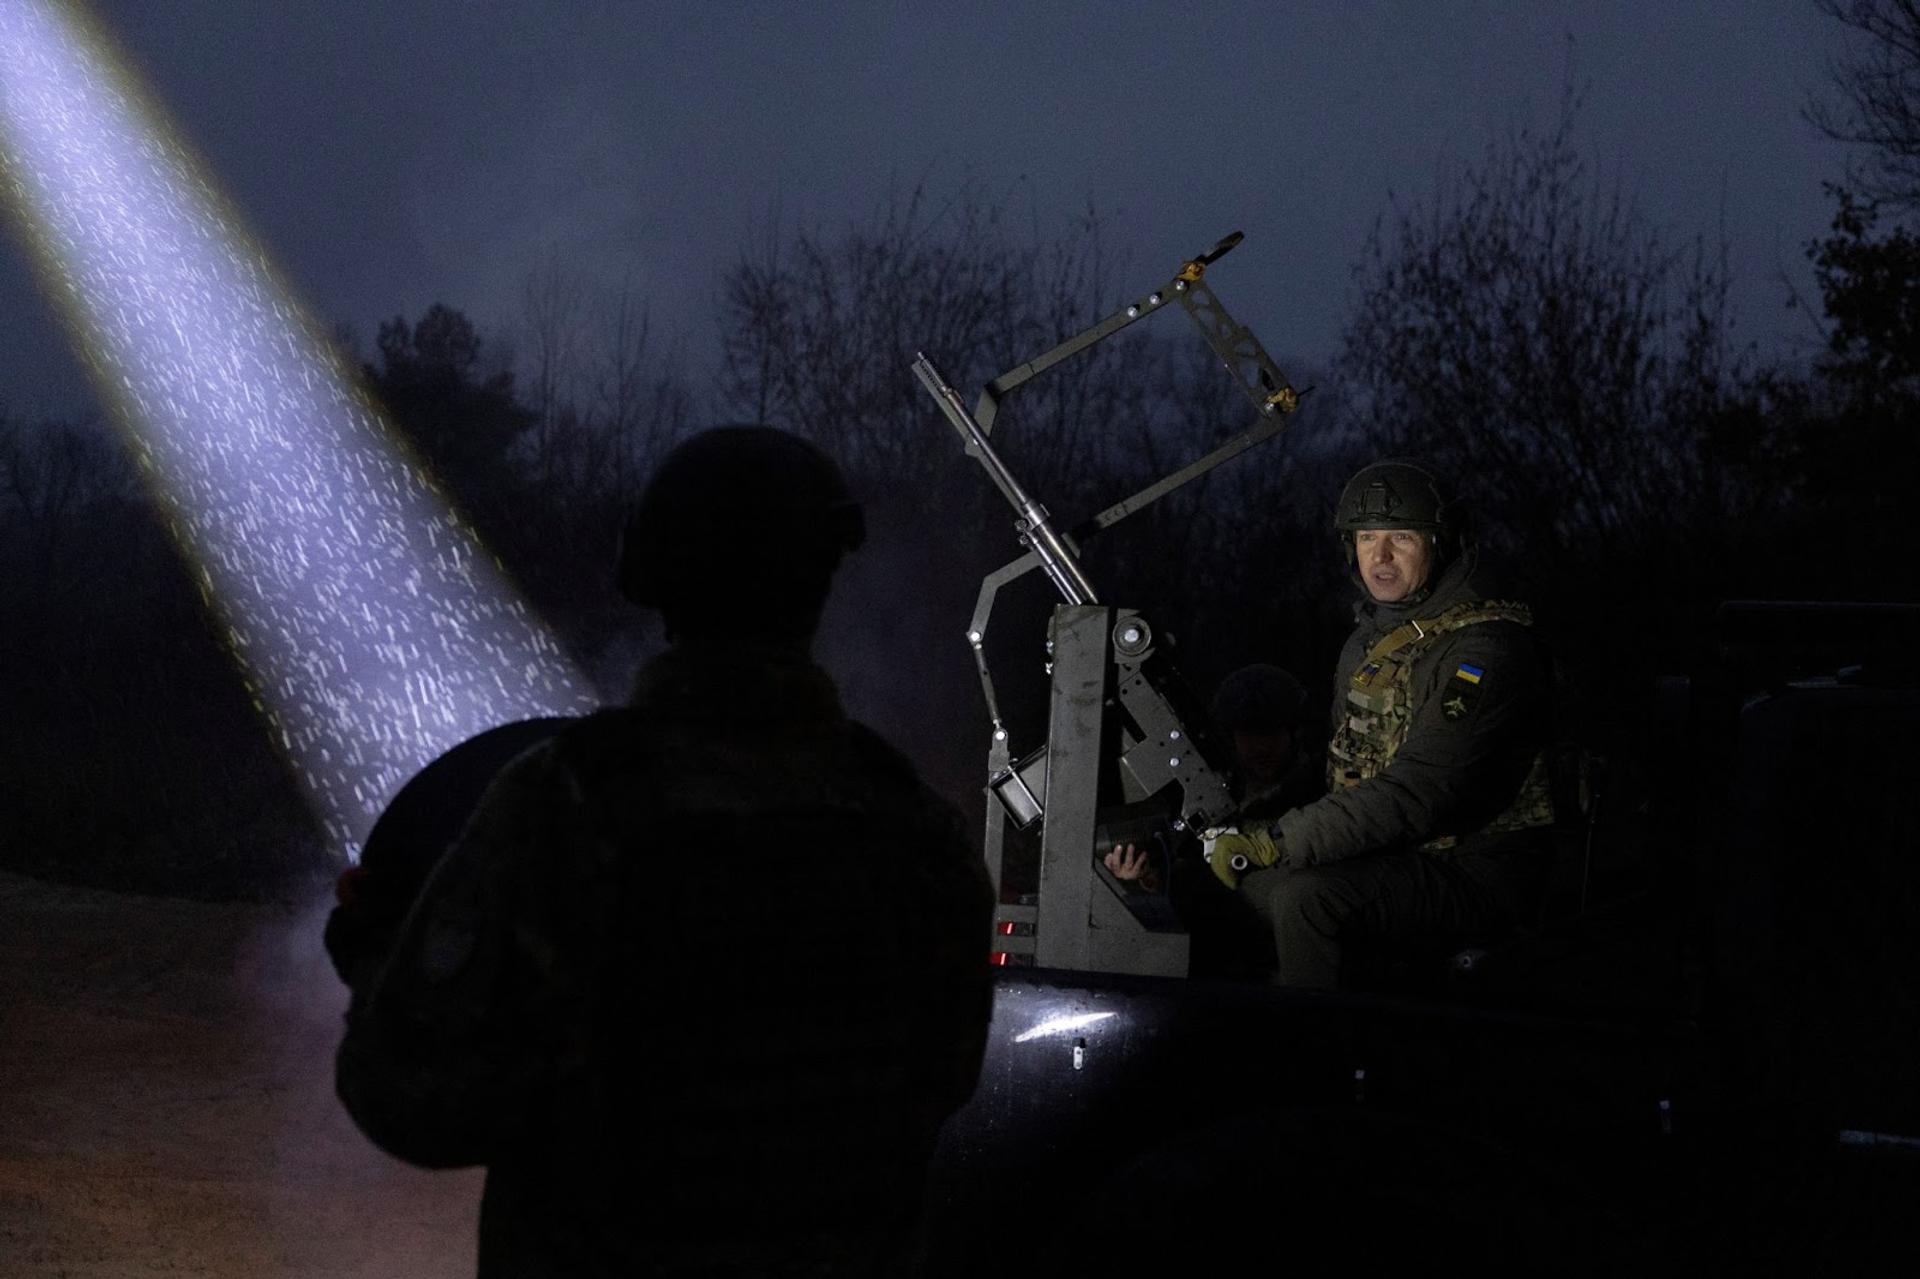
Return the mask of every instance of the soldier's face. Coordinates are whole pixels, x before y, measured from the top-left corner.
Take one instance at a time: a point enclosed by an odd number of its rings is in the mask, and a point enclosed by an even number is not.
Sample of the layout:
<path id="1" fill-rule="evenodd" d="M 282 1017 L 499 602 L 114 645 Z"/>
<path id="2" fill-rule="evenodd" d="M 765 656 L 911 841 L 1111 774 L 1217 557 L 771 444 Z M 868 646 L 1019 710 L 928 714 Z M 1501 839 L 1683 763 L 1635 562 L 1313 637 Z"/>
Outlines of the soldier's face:
<path id="1" fill-rule="evenodd" d="M 1294 735 L 1291 729 L 1279 728 L 1263 731 L 1236 729 L 1233 734 L 1236 755 L 1247 784 L 1256 789 L 1273 785 L 1282 779 L 1295 760 Z"/>
<path id="2" fill-rule="evenodd" d="M 1433 560 L 1431 541 L 1424 532 L 1412 529 L 1360 530 L 1354 534 L 1357 567 L 1372 599 L 1385 603 L 1398 602 L 1421 588 L 1427 580 Z"/>

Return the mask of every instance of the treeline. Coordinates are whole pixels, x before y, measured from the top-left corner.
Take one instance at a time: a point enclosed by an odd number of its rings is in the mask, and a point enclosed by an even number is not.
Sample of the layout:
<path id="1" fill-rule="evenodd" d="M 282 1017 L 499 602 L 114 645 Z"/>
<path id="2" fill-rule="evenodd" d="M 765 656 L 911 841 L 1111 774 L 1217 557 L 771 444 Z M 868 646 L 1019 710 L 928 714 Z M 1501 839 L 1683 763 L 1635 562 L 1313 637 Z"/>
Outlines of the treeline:
<path id="1" fill-rule="evenodd" d="M 144 890 L 216 897 L 268 895 L 328 873 L 315 827 L 274 753 L 201 597 L 128 456 L 106 432 L 92 424 L 22 423 L 0 418 L 0 598 L 7 606 L 0 644 L 0 869 Z"/>
<path id="2" fill-rule="evenodd" d="M 1249 660 L 1289 665 L 1323 697 L 1354 593 L 1329 525 L 1335 495 L 1351 470 L 1381 454 L 1417 454 L 1452 474 L 1478 514 L 1481 537 L 1534 604 L 1566 670 L 1563 727 L 1618 754 L 1636 749 L 1634 711 L 1656 674 L 1685 665 L 1717 601 L 1731 597 L 1914 599 L 1897 534 L 1919 482 L 1913 433 L 1920 420 L 1920 185 L 1896 166 L 1857 171 L 1835 187 L 1832 230 L 1810 246 L 1825 346 L 1809 360 L 1762 355 L 1730 332 L 1723 256 L 1708 240 L 1670 241 L 1581 158 L 1571 97 L 1550 129 L 1509 135 L 1420 199 L 1392 205 L 1356 263 L 1359 301 L 1329 368 L 1301 369 L 1274 351 L 1297 385 L 1315 387 L 1287 434 L 1089 543 L 1089 569 L 1108 601 L 1147 609 L 1180 638 L 1183 667 L 1201 691 Z M 988 730 L 964 631 L 983 573 L 1015 555 L 1009 512 L 908 370 L 922 349 L 966 392 L 1097 320 L 1144 283 L 1116 277 L 1093 215 L 1049 238 L 1015 231 L 990 200 L 919 191 L 852 228 L 770 236 L 727 273 L 713 360 L 657 342 L 639 284 L 587 280 L 552 258 L 529 272 L 519 323 L 488 337 L 449 306 L 387 321 L 357 360 L 368 388 L 609 697 L 618 697 L 649 637 L 613 590 L 611 567 L 622 512 L 664 449 L 712 422 L 763 421 L 811 436 L 842 461 L 870 509 L 871 543 L 845 570 L 820 645 L 855 711 L 907 746 L 942 789 L 976 803 Z M 216 895 L 274 893 L 329 869 L 152 506 L 106 432 L 88 425 L 0 423 L 0 587 L 14 621 L 0 636 L 8 867 L 150 889 Z M 1171 319 L 1138 326 L 1011 395 L 995 430 L 1009 464 L 1067 528 L 1252 422 L 1254 412 L 1188 326 Z M 1019 746 L 1040 742 L 1047 588 L 1037 575 L 1004 594 L 989 647 Z M 1857 117 L 1842 103 L 1821 123 L 1840 136 Z"/>

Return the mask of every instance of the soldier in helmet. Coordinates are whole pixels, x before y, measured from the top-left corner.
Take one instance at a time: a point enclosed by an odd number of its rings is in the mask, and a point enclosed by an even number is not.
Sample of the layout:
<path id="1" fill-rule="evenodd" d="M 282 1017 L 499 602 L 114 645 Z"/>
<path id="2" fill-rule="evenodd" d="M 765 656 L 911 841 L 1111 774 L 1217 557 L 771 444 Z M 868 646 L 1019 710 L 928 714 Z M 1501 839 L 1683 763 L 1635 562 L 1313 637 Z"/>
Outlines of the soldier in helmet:
<path id="1" fill-rule="evenodd" d="M 832 462 L 800 438 L 763 427 L 724 427 L 693 436 L 662 461 L 626 526 L 619 578 L 628 597 L 662 614 L 672 647 L 641 669 L 629 705 L 580 720 L 506 765 L 433 875 L 383 966 L 356 994 L 338 1061 L 338 1092 L 362 1129 L 391 1154 L 428 1167 L 487 1165 L 479 1234 L 482 1276 L 890 1274 L 908 1249 L 932 1143 L 941 1120 L 969 1095 L 978 1074 L 989 1013 L 989 882 L 953 808 L 927 791 L 903 756 L 841 712 L 833 685 L 808 654 L 836 564 L 862 541 L 862 516 Z"/>
<path id="2" fill-rule="evenodd" d="M 1316 797 L 1320 790 L 1317 753 L 1307 742 L 1307 691 L 1290 671 L 1269 663 L 1253 663 L 1231 672 L 1219 685 L 1209 706 L 1212 725 L 1232 742 L 1240 815 L 1271 817 Z"/>
<path id="3" fill-rule="evenodd" d="M 1543 754 L 1548 728 L 1548 670 L 1526 607 L 1499 588 L 1474 543 L 1466 513 L 1431 469 L 1410 460 L 1388 460 L 1361 469 L 1340 496 L 1335 525 L 1359 590 L 1355 629 L 1344 647 L 1336 676 L 1326 794 L 1266 822 L 1245 823 L 1208 841 L 1207 863 L 1272 926 L 1282 984 L 1330 989 L 1341 984 L 1356 943 L 1433 938 L 1507 926 L 1526 910 L 1542 882 L 1552 814 Z"/>
<path id="4" fill-rule="evenodd" d="M 1209 704 L 1210 725 L 1232 744 L 1233 791 L 1241 818 L 1271 818 L 1314 798 L 1324 790 L 1316 753 L 1306 749 L 1307 691 L 1290 671 L 1269 663 L 1252 663 L 1235 670 L 1220 682 Z M 1160 878 L 1144 848 L 1123 842 L 1104 855 L 1104 864 L 1118 879 L 1158 892 Z M 1202 871 L 1206 892 L 1219 892 L 1211 877 Z"/>
<path id="5" fill-rule="evenodd" d="M 1210 724 L 1232 744 L 1234 794 L 1241 821 L 1268 821 L 1324 792 L 1318 753 L 1307 741 L 1307 693 L 1296 677 L 1284 668 L 1268 663 L 1251 663 L 1230 673 L 1217 687 L 1209 705 Z M 1171 862 L 1169 881 L 1171 898 L 1191 936 L 1189 975 L 1212 977 L 1256 977 L 1270 966 L 1268 930 L 1197 858 L 1178 857 Z M 1159 892 L 1163 886 L 1153 860 L 1142 847 L 1121 843 L 1105 854 L 1104 864 L 1119 880 L 1142 891 Z"/>

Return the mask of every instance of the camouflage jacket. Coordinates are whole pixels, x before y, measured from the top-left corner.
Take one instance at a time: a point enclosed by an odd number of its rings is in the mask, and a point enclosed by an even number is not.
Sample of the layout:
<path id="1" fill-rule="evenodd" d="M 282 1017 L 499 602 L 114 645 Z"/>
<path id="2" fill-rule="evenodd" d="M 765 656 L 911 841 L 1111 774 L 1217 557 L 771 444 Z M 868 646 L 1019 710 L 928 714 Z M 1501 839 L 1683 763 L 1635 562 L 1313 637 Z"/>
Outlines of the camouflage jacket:
<path id="1" fill-rule="evenodd" d="M 989 1011 L 989 883 L 953 809 L 924 788 L 902 756 L 842 714 L 828 677 L 796 655 L 674 651 L 644 668 L 630 707 L 589 717 L 509 764 L 433 875 L 378 977 L 351 1010 L 336 1073 L 340 1095 L 362 1129 L 391 1154 L 424 1166 L 488 1165 L 481 1229 L 481 1274 L 866 1273 L 898 1242 L 915 1209 L 938 1122 L 969 1095 L 978 1074 Z"/>
<path id="2" fill-rule="evenodd" d="M 1363 763 L 1352 778 L 1340 776 L 1339 736 L 1354 708 L 1348 699 L 1357 673 L 1376 644 L 1412 619 L 1436 618 L 1477 601 L 1499 598 L 1471 551 L 1445 569 L 1428 598 L 1413 606 L 1382 605 L 1367 599 L 1356 607 L 1357 626 L 1343 650 L 1335 682 L 1328 794 L 1281 817 L 1274 826 L 1287 865 L 1297 867 L 1330 863 L 1361 854 L 1421 847 L 1474 849 L 1529 838 L 1529 831 L 1510 832 L 1513 805 L 1523 792 L 1545 794 L 1539 759 L 1549 730 L 1549 674 L 1544 654 L 1526 625 L 1497 617 L 1447 631 L 1413 650 L 1405 677 L 1407 702 L 1388 759 Z"/>

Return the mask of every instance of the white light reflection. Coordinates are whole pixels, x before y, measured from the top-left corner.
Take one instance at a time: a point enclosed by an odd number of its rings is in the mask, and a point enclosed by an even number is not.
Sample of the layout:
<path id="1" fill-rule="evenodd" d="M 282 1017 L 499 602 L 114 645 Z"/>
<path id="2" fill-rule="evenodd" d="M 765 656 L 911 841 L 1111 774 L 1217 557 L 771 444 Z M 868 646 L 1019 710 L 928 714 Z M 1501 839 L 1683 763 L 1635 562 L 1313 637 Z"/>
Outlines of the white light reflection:
<path id="1" fill-rule="evenodd" d="M 1013 1043 L 1023 1043 L 1053 1035 L 1070 1033 L 1117 1016 L 1116 1011 L 1099 1012 L 1054 1016 L 1032 1027 L 1014 1038 Z"/>

